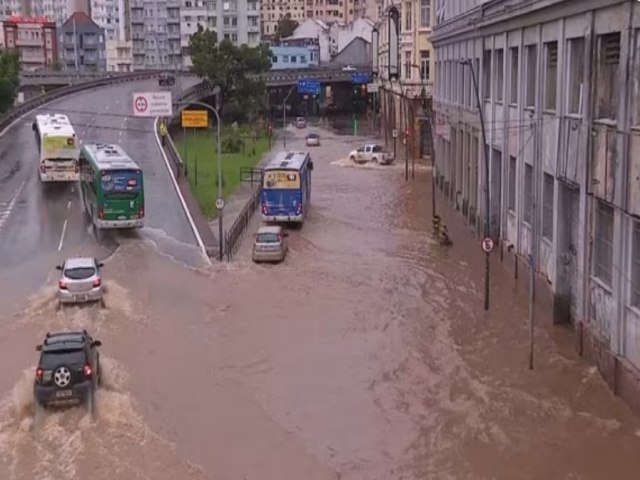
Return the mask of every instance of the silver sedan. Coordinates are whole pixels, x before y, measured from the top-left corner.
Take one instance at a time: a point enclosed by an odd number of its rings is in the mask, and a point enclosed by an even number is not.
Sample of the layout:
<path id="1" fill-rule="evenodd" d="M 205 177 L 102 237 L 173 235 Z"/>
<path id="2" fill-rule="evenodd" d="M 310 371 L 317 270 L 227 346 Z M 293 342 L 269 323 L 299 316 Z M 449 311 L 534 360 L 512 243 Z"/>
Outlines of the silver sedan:
<path id="1" fill-rule="evenodd" d="M 306 145 L 309 146 L 320 146 L 320 138 L 319 134 L 315 133 L 311 133 L 306 136 Z"/>
<path id="2" fill-rule="evenodd" d="M 100 302 L 103 306 L 104 302 L 103 300 L 104 286 L 100 273 L 103 263 L 98 262 L 97 259 L 88 257 L 74 257 L 66 260 L 63 264 L 56 267 L 61 273 L 58 282 L 58 287 L 57 296 L 60 304 L 68 304 L 90 302 Z"/>

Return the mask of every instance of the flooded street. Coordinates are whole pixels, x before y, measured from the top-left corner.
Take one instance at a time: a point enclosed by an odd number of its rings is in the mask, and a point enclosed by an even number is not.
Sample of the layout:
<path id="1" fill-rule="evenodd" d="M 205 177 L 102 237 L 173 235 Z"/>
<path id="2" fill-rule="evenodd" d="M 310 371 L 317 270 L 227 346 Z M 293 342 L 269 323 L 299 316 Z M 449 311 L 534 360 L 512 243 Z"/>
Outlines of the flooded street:
<path id="1" fill-rule="evenodd" d="M 320 129 L 322 146 L 311 150 L 314 161 L 311 213 L 302 228 L 290 231 L 290 253 L 281 265 L 256 265 L 251 262 L 251 235 L 260 224 L 258 211 L 234 261 L 205 269 L 159 253 L 157 245 L 143 238 L 122 238 L 116 252 L 105 261 L 106 305 L 57 310 L 51 284 L 21 300 L 15 291 L 0 293 L 5 308 L 1 314 L 0 356 L 6 373 L 0 378 L 0 443 L 2 479 L 180 479 L 251 480 L 594 479 L 636 479 L 640 470 L 640 420 L 609 392 L 596 370 L 576 357 L 564 333 L 541 326 L 536 331 L 536 370 L 527 370 L 528 339 L 526 293 L 514 291 L 510 274 L 496 262 L 492 271 L 492 304 L 489 313 L 482 312 L 482 257 L 479 244 L 452 213 L 447 221 L 454 245 L 441 248 L 431 237 L 430 170 L 419 163 L 413 181 L 405 182 L 403 162 L 388 166 L 355 166 L 345 157 L 365 139 L 336 135 Z M 50 412 L 41 428 L 34 428 L 30 412 L 37 345 L 49 329 L 86 328 L 102 342 L 105 384 L 97 399 L 97 417 L 92 423 L 81 408 Z M 303 138 L 312 128 L 291 133 L 286 145 L 305 150 Z"/>

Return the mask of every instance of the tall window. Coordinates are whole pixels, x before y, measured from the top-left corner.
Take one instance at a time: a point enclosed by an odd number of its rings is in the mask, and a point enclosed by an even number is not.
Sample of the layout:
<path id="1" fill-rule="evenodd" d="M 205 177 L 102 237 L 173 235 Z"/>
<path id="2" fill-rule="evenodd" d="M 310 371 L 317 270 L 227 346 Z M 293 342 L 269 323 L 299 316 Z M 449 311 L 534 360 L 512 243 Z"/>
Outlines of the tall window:
<path id="1" fill-rule="evenodd" d="M 573 114 L 582 114 L 583 103 L 585 96 L 583 80 L 584 80 L 584 70 L 585 42 L 584 38 L 574 38 L 567 41 L 568 51 L 568 87 L 567 91 L 568 95 L 568 113 Z"/>
<path id="2" fill-rule="evenodd" d="M 420 26 L 424 28 L 426 27 L 430 27 L 431 4 L 431 0 L 420 0 Z"/>
<path id="3" fill-rule="evenodd" d="M 596 72 L 596 94 L 595 117 L 599 119 L 605 119 L 616 120 L 617 116 L 618 102 L 617 79 L 618 70 L 620 62 L 620 33 L 613 33 L 609 34 L 598 36 L 598 56 Z"/>
<path id="4" fill-rule="evenodd" d="M 543 208 L 543 215 L 542 236 L 550 240 L 553 240 L 553 232 L 554 230 L 553 225 L 554 203 L 554 178 L 551 174 L 544 173 Z"/>
<path id="5" fill-rule="evenodd" d="M 612 276 L 613 250 L 613 208 L 607 204 L 600 200 L 596 200 L 594 247 L 594 275 L 607 285 L 611 286 Z"/>
<path id="6" fill-rule="evenodd" d="M 420 68 L 421 76 L 422 80 L 426 81 L 430 79 L 430 52 L 427 50 L 421 50 L 420 53 Z"/>
<path id="7" fill-rule="evenodd" d="M 518 103 L 519 91 L 518 73 L 519 69 L 519 52 L 518 47 L 510 48 L 510 56 L 511 60 L 510 67 L 510 104 L 516 105 Z"/>
<path id="8" fill-rule="evenodd" d="M 411 31 L 413 26 L 412 13 L 412 3 L 410 2 L 406 2 L 404 8 L 404 31 Z"/>
<path id="9" fill-rule="evenodd" d="M 635 126 L 640 127 L 640 29 L 637 29 L 635 37 L 634 66 L 632 80 L 633 103 L 632 108 L 632 125 Z"/>
<path id="10" fill-rule="evenodd" d="M 405 79 L 409 79 L 410 80 L 412 76 L 412 52 L 410 51 L 405 51 L 405 57 L 404 61 L 405 71 Z"/>
<path id="11" fill-rule="evenodd" d="M 503 101 L 504 79 L 504 49 L 499 49 L 495 51 L 495 68 L 496 90 L 496 101 L 501 102 Z"/>
<path id="12" fill-rule="evenodd" d="M 525 162 L 525 171 L 524 194 L 524 199 L 523 220 L 531 225 L 532 222 L 533 198 L 533 167 Z"/>
<path id="13" fill-rule="evenodd" d="M 525 88 L 526 94 L 525 103 L 525 107 L 535 108 L 536 100 L 537 74 L 537 45 L 530 45 L 525 47 L 526 61 L 526 78 L 525 80 L 526 84 Z"/>
<path id="14" fill-rule="evenodd" d="M 630 303 L 635 307 L 640 308 L 640 221 L 633 221 L 632 240 L 631 277 L 631 294 Z"/>
<path id="15" fill-rule="evenodd" d="M 509 178 L 508 191 L 508 208 L 511 212 L 515 212 L 516 204 L 516 174 L 517 162 L 516 157 L 510 155 L 509 160 L 509 170 L 508 174 Z"/>
<path id="16" fill-rule="evenodd" d="M 545 110 L 554 111 L 556 110 L 557 87 L 556 88 L 558 67 L 558 43 L 554 41 L 545 44 L 545 80 L 544 91 L 545 97 L 544 106 Z"/>
<path id="17" fill-rule="evenodd" d="M 491 82 L 492 74 L 491 76 L 492 66 L 492 57 L 491 50 L 485 50 L 483 54 L 483 91 L 484 99 L 489 99 L 491 96 Z M 478 73 L 476 70 L 476 75 Z"/>

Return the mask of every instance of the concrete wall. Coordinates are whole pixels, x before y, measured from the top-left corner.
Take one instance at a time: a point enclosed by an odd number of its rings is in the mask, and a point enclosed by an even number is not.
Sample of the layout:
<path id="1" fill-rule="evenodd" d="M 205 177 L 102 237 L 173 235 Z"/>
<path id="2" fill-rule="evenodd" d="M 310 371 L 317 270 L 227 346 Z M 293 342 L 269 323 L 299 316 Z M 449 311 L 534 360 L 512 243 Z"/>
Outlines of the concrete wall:
<path id="1" fill-rule="evenodd" d="M 534 252 L 537 272 L 546 282 L 553 296 L 554 321 L 581 325 L 625 365 L 640 368 L 640 188 L 640 2 L 601 0 L 579 2 L 563 0 L 532 2 L 497 0 L 480 7 L 468 1 L 467 10 L 447 10 L 431 37 L 435 49 L 436 75 L 435 91 L 437 171 L 440 185 L 450 197 L 452 205 L 463 209 L 472 227 L 481 231 L 485 215 L 482 193 L 485 182 L 489 183 L 492 236 L 524 260 Z M 482 148 L 475 152 L 468 144 L 477 137 L 480 124 L 470 66 L 461 64 L 459 59 L 470 59 L 477 79 L 486 129 L 490 172 L 488 180 L 484 178 Z M 507 3 L 515 7 L 529 3 L 528 9 L 501 10 Z"/>

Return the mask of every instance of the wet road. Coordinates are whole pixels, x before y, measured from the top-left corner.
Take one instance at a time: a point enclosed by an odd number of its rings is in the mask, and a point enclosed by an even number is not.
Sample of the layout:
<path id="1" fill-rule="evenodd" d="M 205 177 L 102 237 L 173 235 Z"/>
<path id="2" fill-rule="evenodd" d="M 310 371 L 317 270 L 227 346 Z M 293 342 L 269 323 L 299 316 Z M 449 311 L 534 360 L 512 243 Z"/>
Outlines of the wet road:
<path id="1" fill-rule="evenodd" d="M 314 150 L 312 210 L 302 230 L 291 231 L 289 256 L 282 265 L 254 265 L 250 260 L 249 234 L 235 262 L 199 271 L 162 256 L 146 242 L 126 238 L 104 268 L 109 284 L 106 309 L 73 308 L 57 313 L 51 292 L 42 291 L 14 313 L 3 310 L 0 322 L 0 357 L 7 373 L 0 378 L 0 445 L 5 467 L 0 479 L 84 478 L 268 480 L 295 479 L 403 480 L 442 479 L 636 479 L 640 466 L 640 421 L 609 392 L 596 372 L 573 355 L 561 331 L 537 330 L 536 370 L 526 370 L 526 303 L 510 286 L 510 275 L 496 267 L 493 271 L 495 305 L 489 315 L 481 311 L 482 259 L 476 242 L 453 219 L 447 220 L 455 245 L 444 249 L 430 239 L 428 170 L 418 168 L 415 183 L 404 183 L 403 166 L 360 168 L 339 159 L 353 144 L 350 138 L 323 134 L 323 146 Z M 30 431 L 29 400 L 35 344 L 47 329 L 88 326 L 103 343 L 102 356 L 108 360 L 107 386 L 98 399 L 98 416 L 92 425 L 79 409 L 51 414 L 41 432 Z"/>
<path id="2" fill-rule="evenodd" d="M 82 253 L 103 257 L 119 244 L 115 234 L 108 234 L 99 243 L 93 238 L 89 222 L 83 211 L 76 185 L 64 184 L 41 184 L 37 176 L 38 154 L 31 123 L 37 113 L 63 113 L 68 115 L 82 143 L 101 142 L 119 143 L 143 169 L 145 177 L 147 228 L 132 235 L 141 235 L 165 247 L 175 244 L 195 245 L 195 239 L 180 204 L 153 133 L 153 119 L 132 117 L 132 93 L 158 89 L 156 80 L 125 83 L 61 98 L 25 116 L 0 136 L 0 270 L 2 279 L 14 283 L 23 283 L 25 287 L 32 287 L 48 277 L 51 265 L 68 255 Z M 197 79 L 183 79 L 183 89 L 197 83 Z"/>

